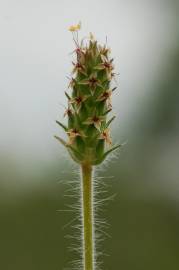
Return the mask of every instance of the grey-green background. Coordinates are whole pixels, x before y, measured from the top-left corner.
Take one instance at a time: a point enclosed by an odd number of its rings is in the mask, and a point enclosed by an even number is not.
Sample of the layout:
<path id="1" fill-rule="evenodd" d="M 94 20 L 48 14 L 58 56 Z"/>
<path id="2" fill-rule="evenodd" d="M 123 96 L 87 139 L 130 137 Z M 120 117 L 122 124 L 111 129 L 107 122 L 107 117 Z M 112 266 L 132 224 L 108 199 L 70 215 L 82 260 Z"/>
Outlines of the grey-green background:
<path id="1" fill-rule="evenodd" d="M 65 226 L 75 217 L 69 213 L 57 212 L 58 209 L 66 209 L 66 204 L 72 202 L 63 196 L 67 191 L 64 182 L 72 179 L 78 175 L 77 169 L 70 161 L 64 150 L 53 138 L 54 133 L 64 136 L 55 123 L 55 118 L 63 119 L 63 107 L 66 103 L 64 95 L 68 82 L 66 76 L 70 74 L 73 46 L 71 34 L 67 30 L 69 25 L 82 21 L 81 37 L 92 31 L 100 42 L 105 42 L 106 34 L 115 60 L 116 71 L 120 73 L 118 81 L 119 86 L 113 98 L 114 110 L 117 116 L 112 128 L 114 142 L 127 142 L 118 155 L 98 170 L 98 174 L 105 177 L 104 182 L 108 187 L 108 195 L 117 193 L 115 199 L 106 206 L 106 211 L 100 214 L 111 224 L 107 232 L 111 237 L 106 238 L 101 251 L 110 256 L 104 256 L 102 270 L 161 270 L 179 270 L 179 94 L 179 31 L 178 27 L 179 5 L 178 0 L 143 0 L 80 1 L 46 0 L 0 0 L 0 7 L 0 209 L 0 270 L 62 270 L 75 257 L 75 253 L 69 253 L 70 240 L 63 237 L 71 232 L 70 226 Z"/>

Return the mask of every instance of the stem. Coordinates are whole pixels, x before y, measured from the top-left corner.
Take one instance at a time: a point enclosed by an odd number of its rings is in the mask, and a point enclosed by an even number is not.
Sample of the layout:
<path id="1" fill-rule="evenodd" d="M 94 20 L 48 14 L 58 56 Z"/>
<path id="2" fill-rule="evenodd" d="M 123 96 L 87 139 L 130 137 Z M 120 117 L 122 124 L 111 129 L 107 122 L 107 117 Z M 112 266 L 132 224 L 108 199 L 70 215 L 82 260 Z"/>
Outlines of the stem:
<path id="1" fill-rule="evenodd" d="M 94 263 L 94 252 L 93 225 L 93 193 L 92 172 L 92 166 L 89 164 L 82 164 L 81 168 L 82 170 L 82 220 L 83 240 L 83 264 L 84 270 L 94 270 L 93 261 Z"/>

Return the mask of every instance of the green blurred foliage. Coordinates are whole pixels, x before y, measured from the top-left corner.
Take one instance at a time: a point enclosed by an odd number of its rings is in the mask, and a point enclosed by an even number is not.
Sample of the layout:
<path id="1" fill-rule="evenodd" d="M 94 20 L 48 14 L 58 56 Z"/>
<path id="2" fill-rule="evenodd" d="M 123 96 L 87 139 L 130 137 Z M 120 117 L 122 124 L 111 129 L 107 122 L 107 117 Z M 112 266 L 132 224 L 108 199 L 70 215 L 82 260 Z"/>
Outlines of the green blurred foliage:
<path id="1" fill-rule="evenodd" d="M 125 183 L 121 181 L 119 193 L 115 200 L 109 203 L 105 212 L 101 214 L 110 224 L 110 228 L 106 231 L 111 237 L 105 239 L 103 245 L 104 254 L 111 254 L 103 257 L 104 263 L 103 269 L 133 269 L 140 270 L 144 269 L 149 270 L 167 269 L 177 270 L 179 265 L 178 249 L 179 221 L 178 210 L 169 202 L 160 198 L 156 199 L 142 199 L 131 198 L 130 193 L 125 187 Z M 63 213 L 55 211 L 65 207 L 60 185 L 58 189 L 47 192 L 34 192 L 30 194 L 18 201 L 15 200 L 1 205 L 0 220 L 1 218 L 1 262 L 0 260 L 1 269 L 8 270 L 14 269 L 20 270 L 25 269 L 29 270 L 62 269 L 67 266 L 69 261 L 76 259 L 76 254 L 69 253 L 68 248 L 74 242 L 64 237 L 71 232 L 70 225 L 64 228 L 64 226 L 74 218 L 70 213 Z M 119 190 L 119 186 L 116 182 L 120 173 L 122 178 L 122 171 L 118 170 L 114 164 L 111 173 L 115 176 L 110 184 L 109 193 L 112 194 Z M 135 182 L 135 179 L 130 180 Z"/>

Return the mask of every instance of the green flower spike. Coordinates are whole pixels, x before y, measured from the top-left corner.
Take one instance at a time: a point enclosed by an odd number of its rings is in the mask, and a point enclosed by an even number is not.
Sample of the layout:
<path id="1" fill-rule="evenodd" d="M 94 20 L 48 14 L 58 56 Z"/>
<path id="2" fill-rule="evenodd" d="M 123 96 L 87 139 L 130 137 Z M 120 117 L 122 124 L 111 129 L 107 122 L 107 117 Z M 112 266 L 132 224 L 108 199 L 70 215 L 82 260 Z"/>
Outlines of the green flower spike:
<path id="1" fill-rule="evenodd" d="M 72 33 L 76 48 L 72 53 L 76 55 L 76 60 L 72 62 L 73 67 L 69 85 L 70 91 L 65 94 L 68 100 L 68 105 L 64 114 L 68 119 L 67 125 L 60 122 L 56 121 L 58 125 L 64 129 L 68 139 L 66 141 L 56 136 L 55 137 L 68 151 L 72 159 L 80 165 L 82 174 L 81 181 L 82 191 L 81 189 L 82 207 L 82 242 L 83 251 L 82 260 L 83 270 L 95 270 L 95 233 L 94 226 L 95 222 L 94 218 L 93 199 L 93 188 L 92 171 L 95 165 L 99 165 L 114 151 L 122 145 L 113 145 L 110 133 L 110 125 L 115 117 L 108 119 L 108 113 L 112 111 L 111 97 L 113 92 L 116 88 L 111 89 L 111 81 L 115 75 L 113 61 L 110 57 L 110 49 L 105 45 L 101 47 L 90 32 L 90 37 L 84 46 L 84 39 L 79 43 L 78 36 L 78 32 L 81 27 L 81 23 L 68 28 Z"/>

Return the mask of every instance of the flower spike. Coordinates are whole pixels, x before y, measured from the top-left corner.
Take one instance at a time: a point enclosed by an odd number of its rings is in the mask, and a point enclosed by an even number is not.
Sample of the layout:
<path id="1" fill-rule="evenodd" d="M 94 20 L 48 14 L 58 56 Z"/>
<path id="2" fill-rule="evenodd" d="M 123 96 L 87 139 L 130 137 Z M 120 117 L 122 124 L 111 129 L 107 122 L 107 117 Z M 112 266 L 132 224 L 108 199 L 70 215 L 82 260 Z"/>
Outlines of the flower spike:
<path id="1" fill-rule="evenodd" d="M 81 211 L 80 216 L 82 232 L 82 262 L 80 269 L 89 270 L 93 270 L 97 269 L 95 244 L 96 238 L 95 220 L 96 216 L 96 203 L 94 203 L 95 197 L 93 191 L 96 187 L 93 183 L 93 167 L 101 164 L 112 152 L 117 150 L 122 145 L 113 145 L 111 136 L 110 127 L 116 116 L 108 117 L 112 109 L 111 97 L 116 87 L 111 85 L 115 79 L 113 60 L 110 55 L 111 52 L 107 44 L 107 39 L 105 45 L 100 45 L 91 32 L 89 37 L 80 40 L 78 35 L 81 28 L 80 21 L 78 24 L 70 26 L 69 30 L 72 34 L 75 45 L 72 53 L 75 59 L 72 63 L 72 74 L 69 79 L 70 95 L 66 91 L 67 104 L 64 115 L 67 121 L 66 125 L 58 121 L 56 122 L 63 130 L 68 140 L 64 140 L 56 135 L 55 138 L 64 146 L 72 160 L 81 166 L 80 199 Z"/>

